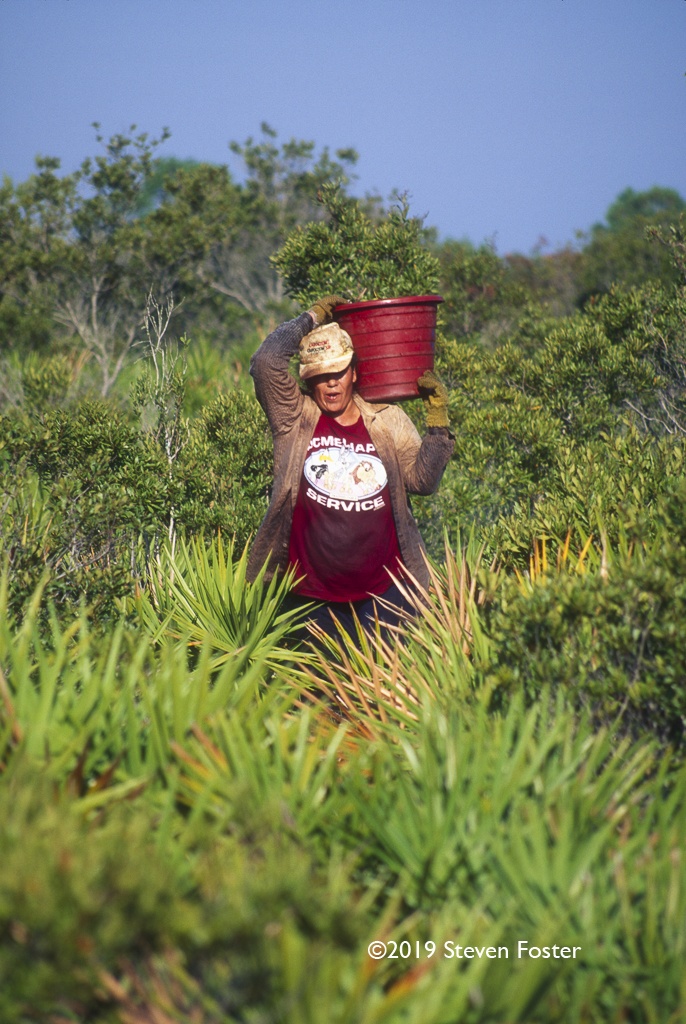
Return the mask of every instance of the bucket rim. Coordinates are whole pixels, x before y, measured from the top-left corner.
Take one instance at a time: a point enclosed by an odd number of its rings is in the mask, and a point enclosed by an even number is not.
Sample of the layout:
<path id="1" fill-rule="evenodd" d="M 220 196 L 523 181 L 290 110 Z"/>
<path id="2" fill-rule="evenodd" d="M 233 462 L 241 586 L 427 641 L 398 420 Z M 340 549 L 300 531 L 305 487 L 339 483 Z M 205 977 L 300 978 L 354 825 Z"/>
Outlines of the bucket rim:
<path id="1" fill-rule="evenodd" d="M 334 316 L 341 312 L 379 308 L 386 308 L 403 305 L 423 303 L 426 304 L 437 304 L 444 301 L 443 296 L 436 294 L 426 294 L 382 299 L 363 300 L 350 303 L 343 303 L 334 307 Z"/>

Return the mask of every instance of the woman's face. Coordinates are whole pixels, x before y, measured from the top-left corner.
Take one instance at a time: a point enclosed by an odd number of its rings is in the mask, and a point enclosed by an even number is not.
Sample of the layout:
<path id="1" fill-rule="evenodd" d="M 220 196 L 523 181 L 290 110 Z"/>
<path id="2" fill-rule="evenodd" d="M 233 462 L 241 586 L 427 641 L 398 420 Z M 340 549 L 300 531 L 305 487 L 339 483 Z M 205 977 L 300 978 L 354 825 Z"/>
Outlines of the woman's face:
<path id="1" fill-rule="evenodd" d="M 322 412 L 335 418 L 344 415 L 352 404 L 353 386 L 357 379 L 357 372 L 351 365 L 336 373 L 323 373 L 309 378 L 308 382 L 313 399 Z"/>

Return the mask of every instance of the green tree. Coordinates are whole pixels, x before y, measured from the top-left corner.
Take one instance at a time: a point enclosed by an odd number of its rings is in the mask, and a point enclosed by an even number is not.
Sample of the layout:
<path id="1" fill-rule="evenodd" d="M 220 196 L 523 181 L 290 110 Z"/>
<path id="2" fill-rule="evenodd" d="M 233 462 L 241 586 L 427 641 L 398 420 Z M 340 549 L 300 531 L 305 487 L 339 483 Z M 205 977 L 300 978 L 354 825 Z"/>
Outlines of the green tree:
<path id="1" fill-rule="evenodd" d="M 151 246 L 162 260 L 165 255 L 183 268 L 181 275 L 186 311 L 207 324 L 214 308 L 225 322 L 228 313 L 264 330 L 291 312 L 281 279 L 269 259 L 297 224 L 324 216 L 316 196 L 325 184 L 336 181 L 344 190 L 349 184 L 357 154 L 353 149 L 338 150 L 333 159 L 326 147 L 317 154 L 314 142 L 292 139 L 279 145 L 275 130 L 263 123 L 261 139 L 229 143 L 230 151 L 239 159 L 242 181 L 235 180 L 227 166 L 205 163 L 162 161 L 155 163 L 150 183 L 155 182 L 149 200 L 158 205 L 145 219 Z M 196 333 L 196 323 L 183 327 Z"/>
<path id="2" fill-rule="evenodd" d="M 591 295 L 608 292 L 614 283 L 629 287 L 640 285 L 650 280 L 658 280 L 666 284 L 672 284 L 678 279 L 669 253 L 660 248 L 650 237 L 650 229 L 667 227 L 678 220 L 680 214 L 686 211 L 686 201 L 674 190 L 657 186 L 643 192 L 636 192 L 630 188 L 624 190 L 608 208 L 605 221 L 594 225 L 582 250 L 583 257 L 579 283 L 580 292 L 579 300 L 583 301 Z"/>
<path id="3" fill-rule="evenodd" d="M 191 171 L 199 165 L 199 161 L 192 159 L 182 160 L 176 157 L 158 157 L 153 161 L 151 173 L 147 177 L 138 205 L 138 214 L 144 216 L 158 208 L 165 196 L 168 184 L 176 175 L 180 171 Z"/>
<path id="4" fill-rule="evenodd" d="M 147 294 L 152 287 L 161 298 L 171 293 L 178 280 L 179 267 L 168 254 L 159 252 L 151 244 L 146 224 L 137 215 L 152 171 L 154 149 L 169 135 L 165 130 L 159 140 L 150 140 L 145 133 L 135 135 L 135 125 L 129 135 L 117 134 L 106 141 L 98 132 L 97 136 L 105 151 L 92 160 L 87 158 L 73 174 L 59 175 L 60 162 L 55 158 L 38 158 L 36 174 L 15 188 L 6 180 L 0 197 L 4 225 L 0 239 L 0 253 L 3 265 L 0 275 L 0 292 L 6 315 L 25 310 L 34 333 L 51 317 L 63 327 L 63 339 L 77 342 L 96 366 L 101 396 L 108 395 L 138 337 Z"/>
<path id="5" fill-rule="evenodd" d="M 40 157 L 36 161 L 36 173 L 25 182 L 15 186 L 8 176 L 4 178 L 0 192 L 0 346 L 6 350 L 14 346 L 22 349 L 43 347 L 49 343 L 54 330 L 53 311 L 56 289 L 50 285 L 51 270 L 68 255 L 69 211 L 76 199 L 77 182 L 74 176 L 61 177 L 57 174 L 60 164 L 56 158 Z"/>
<path id="6" fill-rule="evenodd" d="M 324 214 L 317 198 L 322 187 L 334 182 L 345 191 L 351 182 L 351 172 L 359 156 L 353 148 L 338 149 L 333 160 L 327 146 L 316 154 L 314 142 L 293 139 L 278 145 L 276 132 L 266 123 L 261 124 L 261 139 L 256 141 L 251 137 L 242 144 L 230 142 L 230 150 L 242 163 L 245 179 L 241 194 L 245 219 L 236 245 L 214 244 L 202 271 L 212 287 L 263 317 L 271 311 L 283 312 L 286 297 L 282 280 L 270 259 L 297 224 L 323 219 Z"/>
<path id="7" fill-rule="evenodd" d="M 295 227 L 282 247 L 272 258 L 273 264 L 282 275 L 288 292 L 303 306 L 312 301 L 320 294 L 334 293 L 354 299 L 374 299 L 435 292 L 438 285 L 438 260 L 427 248 L 421 220 L 410 216 L 406 196 L 396 196 L 397 201 L 383 214 L 368 203 L 347 195 L 339 185 L 332 183 L 320 188 L 319 201 L 326 216 Z"/>
<path id="8" fill-rule="evenodd" d="M 629 187 L 621 193 L 608 209 L 606 216 L 607 229 L 617 231 L 641 218 L 651 221 L 670 222 L 686 209 L 686 203 L 676 190 L 656 186 L 644 192 L 636 192 Z"/>
<path id="9" fill-rule="evenodd" d="M 572 315 L 577 308 L 579 292 L 579 277 L 583 256 L 577 247 L 568 244 L 558 251 L 544 252 L 542 243 L 528 256 L 517 253 L 508 254 L 505 259 L 512 282 L 520 286 L 534 303 L 545 307 L 547 313 L 556 317 Z"/>
<path id="10" fill-rule="evenodd" d="M 58 158 L 39 157 L 34 175 L 16 187 L 7 178 L 0 189 L 0 335 L 4 348 L 44 347 L 55 342 L 80 349 L 90 359 L 102 397 L 108 395 L 141 335 L 147 297 L 151 290 L 163 306 L 171 298 L 183 332 L 235 340 L 250 330 L 267 328 L 292 310 L 281 281 L 269 259 L 298 221 L 321 216 L 316 194 L 325 183 L 334 181 L 346 189 L 357 155 L 353 149 L 315 152 L 315 143 L 293 139 L 278 145 L 275 131 L 264 123 L 261 139 L 229 144 L 232 152 L 242 162 L 243 182 L 236 181 L 227 166 L 155 156 L 156 147 L 168 137 L 166 129 L 156 141 L 132 129 L 107 140 L 95 130 L 103 151 L 70 174 L 62 175 Z"/>
<path id="11" fill-rule="evenodd" d="M 493 245 L 486 242 L 477 248 L 467 241 L 446 240 L 434 249 L 440 264 L 440 291 L 446 303 L 441 310 L 445 333 L 454 338 L 477 338 L 487 345 L 491 345 L 508 332 L 517 313 L 526 304 L 527 292 L 516 279 L 507 262 L 498 256 Z"/>

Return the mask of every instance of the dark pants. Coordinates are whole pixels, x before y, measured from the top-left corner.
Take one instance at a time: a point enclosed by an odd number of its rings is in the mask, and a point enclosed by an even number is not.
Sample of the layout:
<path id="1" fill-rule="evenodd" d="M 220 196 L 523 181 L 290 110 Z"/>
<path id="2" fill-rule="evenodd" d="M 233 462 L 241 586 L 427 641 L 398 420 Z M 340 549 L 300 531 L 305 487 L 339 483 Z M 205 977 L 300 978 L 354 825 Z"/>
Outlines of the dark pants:
<path id="1" fill-rule="evenodd" d="M 388 640 L 392 635 L 388 627 L 396 627 L 403 617 L 402 613 L 416 616 L 417 610 L 404 596 L 394 583 L 381 597 L 384 601 L 393 604 L 393 609 L 384 607 L 376 597 L 370 597 L 356 602 L 327 602 L 315 604 L 308 613 L 308 622 L 317 624 L 328 636 L 340 640 L 340 633 L 332 615 L 337 620 L 341 628 L 356 642 L 357 636 L 356 617 L 364 631 L 373 636 L 375 632 L 376 617 L 380 623 L 382 639 Z M 288 600 L 291 607 L 302 607 L 312 600 L 295 594 Z M 298 639 L 312 642 L 314 637 L 305 624 L 297 633 Z"/>

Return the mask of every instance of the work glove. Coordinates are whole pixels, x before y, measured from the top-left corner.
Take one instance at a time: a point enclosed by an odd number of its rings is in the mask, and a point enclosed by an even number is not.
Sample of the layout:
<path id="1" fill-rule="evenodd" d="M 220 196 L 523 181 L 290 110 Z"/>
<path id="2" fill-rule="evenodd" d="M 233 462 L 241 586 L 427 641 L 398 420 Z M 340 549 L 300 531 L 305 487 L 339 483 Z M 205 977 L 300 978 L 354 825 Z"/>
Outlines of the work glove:
<path id="1" fill-rule="evenodd" d="M 335 307 L 346 302 L 346 299 L 337 295 L 327 295 L 313 303 L 312 307 L 307 311 L 315 321 L 316 325 L 322 325 L 328 323 L 333 319 L 332 312 Z"/>
<path id="2" fill-rule="evenodd" d="M 427 370 L 419 378 L 417 382 L 420 395 L 423 400 L 426 410 L 426 419 L 427 427 L 437 427 L 448 428 L 449 424 L 447 406 L 448 408 L 448 391 L 446 387 L 431 370 Z"/>

